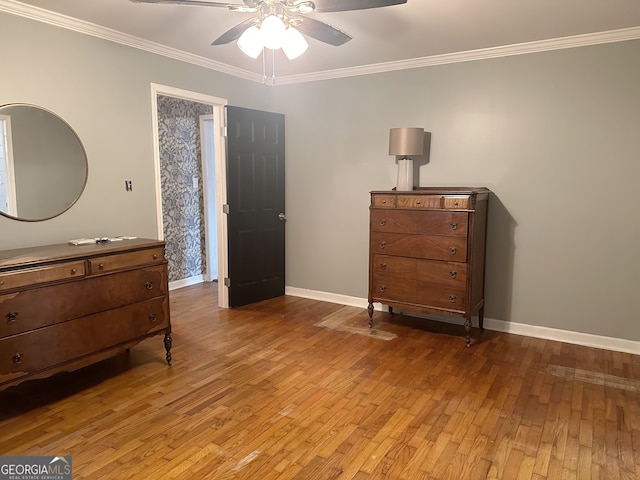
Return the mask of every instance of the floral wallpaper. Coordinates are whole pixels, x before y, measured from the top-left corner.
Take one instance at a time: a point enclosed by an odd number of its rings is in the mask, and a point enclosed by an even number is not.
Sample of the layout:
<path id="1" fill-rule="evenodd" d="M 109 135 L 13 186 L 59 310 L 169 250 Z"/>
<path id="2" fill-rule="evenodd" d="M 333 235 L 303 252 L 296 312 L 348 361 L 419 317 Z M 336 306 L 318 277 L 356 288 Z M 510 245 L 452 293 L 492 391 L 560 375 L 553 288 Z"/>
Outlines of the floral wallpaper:
<path id="1" fill-rule="evenodd" d="M 199 121 L 199 116 L 213 113 L 212 106 L 170 97 L 158 95 L 158 120 L 163 218 L 163 224 L 168 266 L 169 282 L 200 275 L 206 270 L 206 258 L 203 186 Z"/>

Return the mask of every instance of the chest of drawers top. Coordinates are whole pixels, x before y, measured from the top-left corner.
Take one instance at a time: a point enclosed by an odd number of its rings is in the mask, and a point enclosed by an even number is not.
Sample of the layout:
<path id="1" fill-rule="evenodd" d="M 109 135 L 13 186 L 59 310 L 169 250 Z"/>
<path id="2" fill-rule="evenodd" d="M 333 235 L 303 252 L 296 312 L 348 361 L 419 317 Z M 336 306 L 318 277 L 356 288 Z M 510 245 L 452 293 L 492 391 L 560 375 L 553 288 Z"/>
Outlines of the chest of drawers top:
<path id="1" fill-rule="evenodd" d="M 160 264 L 164 262 L 164 242 L 150 239 L 131 239 L 99 244 L 77 246 L 68 244 L 59 244 L 0 251 L 0 293 L 35 285 L 69 281 L 138 267 L 146 265 Z"/>
<path id="2" fill-rule="evenodd" d="M 490 192 L 486 187 L 457 188 L 447 187 L 417 187 L 410 191 L 371 191 L 371 208 L 429 210 L 475 210 L 477 201 L 487 199 Z"/>

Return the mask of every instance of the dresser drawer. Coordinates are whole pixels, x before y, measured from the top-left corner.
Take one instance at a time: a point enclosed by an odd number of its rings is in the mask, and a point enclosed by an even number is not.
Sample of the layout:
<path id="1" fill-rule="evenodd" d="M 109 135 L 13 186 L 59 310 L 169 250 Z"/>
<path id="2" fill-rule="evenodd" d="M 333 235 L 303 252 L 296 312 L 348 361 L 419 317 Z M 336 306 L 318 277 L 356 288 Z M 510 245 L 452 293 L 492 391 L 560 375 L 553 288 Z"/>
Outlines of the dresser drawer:
<path id="1" fill-rule="evenodd" d="M 426 209 L 427 208 L 437 209 L 442 208 L 442 196 L 438 195 L 398 195 L 397 200 L 397 207 L 400 208 Z"/>
<path id="2" fill-rule="evenodd" d="M 139 339 L 150 333 L 168 327 L 169 311 L 168 298 L 164 297 L 97 314 L 43 328 L 34 331 L 0 339 L 0 383 L 24 375 L 71 360 L 134 340 Z"/>
<path id="3" fill-rule="evenodd" d="M 400 278 L 415 279 L 421 282 L 434 282 L 442 284 L 448 284 L 454 286 L 465 287 L 467 278 L 467 264 L 432 260 L 427 260 L 404 257 L 373 254 L 371 268 L 373 276 L 380 279 L 387 279 Z"/>
<path id="4" fill-rule="evenodd" d="M 441 309 L 449 309 L 459 311 L 464 311 L 466 300 L 464 287 L 460 287 L 437 283 L 425 282 L 414 279 L 395 279 L 388 281 L 389 279 L 373 277 L 371 289 L 372 301 L 385 303 L 389 302 L 394 303 L 403 303 L 419 305 L 426 307 L 435 307 Z"/>
<path id="5" fill-rule="evenodd" d="M 467 262 L 467 239 L 463 237 L 452 237 L 398 234 L 376 232 L 372 232 L 370 237 L 371 239 L 370 250 L 372 253 L 439 260 L 462 262 Z"/>
<path id="6" fill-rule="evenodd" d="M 467 196 L 445 196 L 443 199 L 443 208 L 448 209 L 469 209 L 470 203 L 470 198 Z"/>
<path id="7" fill-rule="evenodd" d="M 468 232 L 468 213 L 442 210 L 438 211 L 434 210 L 423 211 L 390 209 L 371 209 L 370 214 L 370 231 L 397 233 L 431 235 L 440 235 L 466 237 Z"/>
<path id="8" fill-rule="evenodd" d="M 394 208 L 396 203 L 396 196 L 394 195 L 376 194 L 372 194 L 371 199 L 371 206 L 381 208 L 379 207 L 386 208 Z"/>
<path id="9" fill-rule="evenodd" d="M 144 301 L 167 294 L 167 279 L 165 266 L 159 265 L 133 271 L 116 273 L 109 275 L 87 278 L 83 281 L 46 286 L 18 292 L 0 295 L 0 338 L 7 336 L 50 325 L 129 304 Z"/>
<path id="10" fill-rule="evenodd" d="M 50 265 L 29 269 L 19 270 L 15 270 L 4 273 L 0 273 L 0 293 L 11 290 L 30 285 L 34 285 L 80 278 L 85 275 L 85 261 L 74 261 Z"/>
<path id="11" fill-rule="evenodd" d="M 163 248 L 158 248 L 125 253 L 92 258 L 88 259 L 89 265 L 89 274 L 99 274 L 141 266 L 161 263 L 164 259 L 164 253 Z"/>

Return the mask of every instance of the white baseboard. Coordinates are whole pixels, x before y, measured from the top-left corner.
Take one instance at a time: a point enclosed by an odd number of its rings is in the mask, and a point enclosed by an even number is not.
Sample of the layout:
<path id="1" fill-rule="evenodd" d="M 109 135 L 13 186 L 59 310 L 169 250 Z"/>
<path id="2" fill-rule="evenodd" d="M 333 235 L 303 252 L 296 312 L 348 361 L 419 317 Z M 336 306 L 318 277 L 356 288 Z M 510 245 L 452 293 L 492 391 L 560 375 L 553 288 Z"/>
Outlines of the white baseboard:
<path id="1" fill-rule="evenodd" d="M 170 282 L 169 283 L 169 291 L 192 285 L 204 282 L 204 275 L 198 275 L 191 277 L 187 278 Z"/>
<path id="2" fill-rule="evenodd" d="M 484 322 L 485 329 L 502 332 L 586 346 L 640 355 L 640 342 L 636 341 L 551 328 L 493 319 L 485 317 Z M 347 296 L 338 294 L 291 287 L 286 287 L 284 294 L 356 307 L 367 308 L 368 300 L 363 298 Z M 452 317 L 440 316 L 428 316 L 449 323 L 455 323 Z M 373 305 L 376 310 L 386 310 L 386 308 L 377 303 Z M 421 316 L 414 313 L 410 315 Z"/>

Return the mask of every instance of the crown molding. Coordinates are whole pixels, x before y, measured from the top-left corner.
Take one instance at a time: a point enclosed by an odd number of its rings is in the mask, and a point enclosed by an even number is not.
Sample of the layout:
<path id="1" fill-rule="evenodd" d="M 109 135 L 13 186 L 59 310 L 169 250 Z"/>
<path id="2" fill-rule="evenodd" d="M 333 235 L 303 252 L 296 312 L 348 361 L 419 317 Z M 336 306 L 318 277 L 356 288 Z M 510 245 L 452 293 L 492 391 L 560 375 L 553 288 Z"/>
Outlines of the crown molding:
<path id="1" fill-rule="evenodd" d="M 0 0 L 0 11 L 56 26 L 170 58 L 270 86 L 276 86 L 357 76 L 449 64 L 519 55 L 640 39 L 640 27 L 636 27 L 543 40 L 474 50 L 436 55 L 417 58 L 301 74 L 278 77 L 276 84 L 266 83 L 263 75 L 221 63 L 166 46 L 71 17 L 21 3 L 16 0 Z"/>
<path id="2" fill-rule="evenodd" d="M 444 54 L 368 65 L 323 71 L 306 74 L 285 76 L 278 78 L 278 85 L 324 80 L 387 72 L 456 63 L 504 57 L 602 44 L 619 42 L 640 39 L 640 26 L 623 29 L 572 36 L 474 50 Z"/>
<path id="3" fill-rule="evenodd" d="M 169 47 L 88 22 L 40 8 L 24 4 L 14 0 L 0 0 L 0 11 L 5 12 L 26 18 L 106 40 L 116 43 L 163 56 L 252 81 L 263 83 L 263 75 L 255 73 Z"/>

